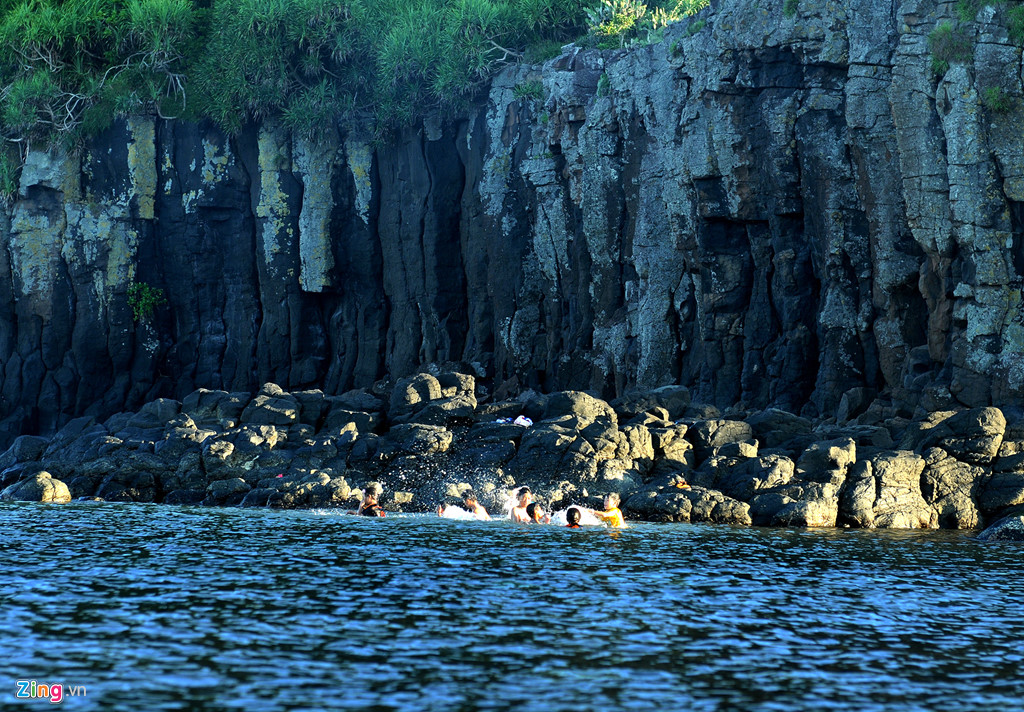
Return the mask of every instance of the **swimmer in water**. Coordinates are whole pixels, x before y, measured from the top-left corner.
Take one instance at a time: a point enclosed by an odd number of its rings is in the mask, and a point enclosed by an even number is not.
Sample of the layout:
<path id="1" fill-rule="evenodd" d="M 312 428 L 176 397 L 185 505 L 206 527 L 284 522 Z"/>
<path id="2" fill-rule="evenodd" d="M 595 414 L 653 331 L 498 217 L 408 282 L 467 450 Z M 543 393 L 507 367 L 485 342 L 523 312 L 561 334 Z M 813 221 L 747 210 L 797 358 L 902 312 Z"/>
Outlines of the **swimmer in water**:
<path id="1" fill-rule="evenodd" d="M 462 494 L 463 500 L 467 510 L 472 513 L 477 520 L 485 521 L 489 521 L 491 518 L 484 507 L 478 501 L 477 496 L 472 489 L 467 489 Z"/>
<path id="2" fill-rule="evenodd" d="M 529 487 L 523 486 L 517 491 L 518 503 L 514 506 L 510 512 L 510 518 L 513 522 L 520 523 L 530 523 L 531 520 L 527 510 L 528 505 L 532 502 L 532 494 Z"/>
<path id="3" fill-rule="evenodd" d="M 367 484 L 364 490 L 365 494 L 356 511 L 350 511 L 349 514 L 364 516 L 385 517 L 385 510 L 379 505 L 378 500 L 383 490 L 382 486 L 376 482 L 372 482 Z"/>
<path id="4" fill-rule="evenodd" d="M 531 502 L 526 508 L 530 523 L 545 524 L 549 524 L 551 520 L 550 515 L 545 513 L 541 505 L 535 502 Z"/>
<path id="5" fill-rule="evenodd" d="M 566 512 L 567 528 L 576 529 L 581 529 L 579 523 L 581 516 L 580 510 L 576 507 L 570 507 Z"/>
<path id="6" fill-rule="evenodd" d="M 618 506 L 620 502 L 620 496 L 615 493 L 608 493 L 604 499 L 604 511 L 591 510 L 592 513 L 610 527 L 615 528 L 623 527 L 625 524 L 623 516 Z"/>

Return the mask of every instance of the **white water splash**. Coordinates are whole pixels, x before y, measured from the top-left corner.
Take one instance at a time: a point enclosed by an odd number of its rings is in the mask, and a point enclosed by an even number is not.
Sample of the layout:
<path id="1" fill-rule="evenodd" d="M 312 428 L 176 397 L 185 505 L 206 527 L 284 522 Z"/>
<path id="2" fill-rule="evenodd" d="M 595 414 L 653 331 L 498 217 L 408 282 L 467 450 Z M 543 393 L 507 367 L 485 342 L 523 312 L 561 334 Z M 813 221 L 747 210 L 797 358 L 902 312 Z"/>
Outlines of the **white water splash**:
<path id="1" fill-rule="evenodd" d="M 582 526 L 604 526 L 604 521 L 594 515 L 590 509 L 578 505 L 574 505 L 581 513 L 579 524 Z M 567 526 L 567 522 L 566 513 L 569 507 L 551 514 L 551 525 Z"/>
<path id="2" fill-rule="evenodd" d="M 443 518 L 457 520 L 475 520 L 476 516 L 471 512 L 456 505 L 448 505 L 443 511 L 439 513 L 439 516 Z"/>

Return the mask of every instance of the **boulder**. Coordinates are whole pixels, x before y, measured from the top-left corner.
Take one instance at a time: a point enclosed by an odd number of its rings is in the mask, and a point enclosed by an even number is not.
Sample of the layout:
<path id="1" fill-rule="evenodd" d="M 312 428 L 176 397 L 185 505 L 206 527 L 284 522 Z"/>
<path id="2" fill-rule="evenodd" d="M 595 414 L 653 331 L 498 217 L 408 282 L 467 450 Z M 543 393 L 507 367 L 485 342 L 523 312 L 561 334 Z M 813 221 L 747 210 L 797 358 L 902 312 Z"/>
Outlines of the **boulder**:
<path id="1" fill-rule="evenodd" d="M 769 449 L 779 447 L 798 437 L 809 435 L 813 427 L 811 421 L 783 410 L 771 408 L 751 414 L 745 421 L 751 428 L 762 448 Z"/>
<path id="2" fill-rule="evenodd" d="M 202 503 L 208 505 L 233 505 L 241 503 L 244 497 L 252 488 L 246 481 L 240 478 L 231 478 L 210 482 L 206 490 L 206 497 Z"/>
<path id="3" fill-rule="evenodd" d="M 753 524 L 760 526 L 770 525 L 778 513 L 782 511 L 787 507 L 795 503 L 795 500 L 778 490 L 770 490 L 756 495 L 751 499 L 749 512 Z"/>
<path id="4" fill-rule="evenodd" d="M 250 393 L 216 390 L 198 389 L 184 398 L 181 409 L 185 413 L 198 423 L 217 423 L 232 427 L 239 421 L 243 410 L 251 399 Z"/>
<path id="5" fill-rule="evenodd" d="M 297 399 L 273 383 L 266 383 L 244 409 L 241 415 L 241 422 L 259 425 L 284 426 L 299 423 L 299 405 Z"/>
<path id="6" fill-rule="evenodd" d="M 845 477 L 847 469 L 856 459 L 856 445 L 851 438 L 841 438 L 833 440 L 816 443 L 807 448 L 800 457 L 796 466 L 798 472 L 812 476 L 822 472 L 838 473 Z"/>
<path id="7" fill-rule="evenodd" d="M 282 492 L 275 488 L 254 488 L 245 494 L 240 504 L 241 507 L 267 507 L 277 505 L 283 500 L 284 496 Z"/>
<path id="8" fill-rule="evenodd" d="M 472 375 L 459 372 L 448 371 L 437 374 L 438 383 L 441 387 L 441 393 L 443 398 L 449 398 L 461 395 L 472 396 L 475 403 L 476 380 Z"/>
<path id="9" fill-rule="evenodd" d="M 941 448 L 932 448 L 924 453 L 926 465 L 921 478 L 921 488 L 925 501 L 932 506 L 938 516 L 938 525 L 944 528 L 963 529 L 975 529 L 981 525 L 981 517 L 976 501 L 979 493 L 988 478 L 988 472 L 980 467 L 967 464 L 951 457 Z"/>
<path id="10" fill-rule="evenodd" d="M 649 521 L 680 522 L 704 522 L 747 525 L 751 523 L 748 505 L 732 499 L 717 491 L 698 487 L 683 489 L 669 485 L 655 485 L 646 487 L 626 501 L 624 508 L 632 515 Z"/>
<path id="11" fill-rule="evenodd" d="M 0 494 L 0 500 L 9 501 L 43 502 L 50 503 L 66 503 L 71 501 L 71 494 L 66 484 L 60 480 L 53 478 L 51 474 L 45 471 L 41 471 L 27 479 L 7 487 Z"/>
<path id="12" fill-rule="evenodd" d="M 477 404 L 475 396 L 471 393 L 468 394 L 460 394 L 432 401 L 416 412 L 406 418 L 410 422 L 433 425 L 452 425 L 462 422 L 472 422 Z"/>
<path id="13" fill-rule="evenodd" d="M 978 539 L 982 541 L 1024 541 L 1024 516 L 1009 516 L 995 522 L 978 535 Z"/>
<path id="14" fill-rule="evenodd" d="M 2 489 L 26 479 L 43 470 L 43 466 L 38 462 L 20 462 L 9 467 L 0 472 L 0 489 Z"/>
<path id="15" fill-rule="evenodd" d="M 646 426 L 651 437 L 654 456 L 655 461 L 668 461 L 675 467 L 693 468 L 695 464 L 695 459 L 692 443 L 685 437 L 688 429 L 686 425 L 680 424 L 667 427 L 656 427 Z"/>
<path id="16" fill-rule="evenodd" d="M 686 387 L 678 385 L 669 385 L 648 391 L 637 391 L 631 392 L 611 403 L 614 409 L 625 421 L 644 413 L 656 412 L 659 418 L 666 420 L 673 421 L 681 417 L 691 402 L 690 393 Z"/>
<path id="17" fill-rule="evenodd" d="M 390 454 L 401 453 L 424 455 L 443 453 L 447 451 L 453 442 L 453 434 L 444 427 L 412 423 L 394 426 L 383 439 L 385 446 L 385 452 Z"/>
<path id="18" fill-rule="evenodd" d="M 168 493 L 181 490 L 204 492 L 210 480 L 201 467 L 201 454 L 197 451 L 184 454 L 173 471 L 164 471 L 156 474 L 160 490 Z"/>
<path id="19" fill-rule="evenodd" d="M 641 489 L 643 474 L 634 466 L 634 461 L 613 459 L 601 462 L 598 467 L 594 489 L 601 494 L 612 493 L 617 493 L 623 501 L 627 499 Z"/>
<path id="20" fill-rule="evenodd" d="M 167 460 L 174 465 L 188 452 L 199 452 L 205 440 L 215 435 L 215 431 L 198 428 L 194 427 L 179 427 L 169 428 L 165 433 L 163 439 L 154 444 L 154 454 Z"/>
<path id="21" fill-rule="evenodd" d="M 143 405 L 135 415 L 129 418 L 126 427 L 143 430 L 164 428 L 166 424 L 181 412 L 181 403 L 173 399 L 160 398 Z"/>
<path id="22" fill-rule="evenodd" d="M 108 435 L 108 431 L 91 416 L 86 416 L 71 420 L 60 429 L 50 440 L 43 454 L 43 459 L 48 460 L 54 457 L 63 455 L 83 436 L 87 437 L 91 434 L 101 432 Z"/>
<path id="23" fill-rule="evenodd" d="M 837 524 L 840 507 L 840 493 L 846 479 L 849 467 L 856 460 L 856 446 L 849 437 L 815 443 L 805 449 L 795 466 L 795 472 L 790 474 L 791 459 L 783 458 L 768 461 L 773 469 L 762 473 L 770 477 L 750 493 L 752 482 L 743 490 L 742 473 L 738 473 L 729 485 L 731 491 L 748 494 L 754 522 L 761 525 L 815 527 L 831 527 Z M 758 465 L 748 465 L 756 473 Z M 771 481 L 779 484 L 766 486 Z"/>
<path id="24" fill-rule="evenodd" d="M 785 504 L 774 513 L 771 519 L 772 526 L 810 527 L 832 527 L 836 525 L 838 509 L 838 501 L 834 498 L 821 498 L 812 500 L 796 501 Z"/>
<path id="25" fill-rule="evenodd" d="M 790 458 L 775 454 L 769 454 L 731 464 L 716 477 L 715 487 L 731 498 L 750 503 L 758 493 L 788 484 L 792 481 L 795 473 L 795 465 Z"/>
<path id="26" fill-rule="evenodd" d="M 581 428 L 601 418 L 614 425 L 618 423 L 617 416 L 609 404 L 584 392 L 576 391 L 564 391 L 551 394 L 546 400 L 543 416 L 544 420 L 556 419 L 568 415 L 574 416 L 579 419 Z"/>
<path id="27" fill-rule="evenodd" d="M 907 425 L 898 446 L 898 450 L 910 450 L 921 452 L 938 444 L 941 439 L 951 435 L 951 431 L 944 425 L 945 421 L 955 415 L 955 411 L 935 411 L 926 414 L 922 419 L 913 421 Z"/>
<path id="28" fill-rule="evenodd" d="M 921 475 L 926 465 L 925 460 L 917 454 L 907 451 L 878 451 L 859 461 L 851 469 L 840 495 L 839 522 L 862 527 L 907 529 L 916 528 L 935 528 L 939 525 L 937 513 L 925 500 L 921 490 Z"/>
<path id="29" fill-rule="evenodd" d="M 977 499 L 978 505 L 982 512 L 988 516 L 998 513 L 1007 508 L 1024 504 L 1024 453 L 1010 456 L 999 458 L 992 463 L 992 474 L 982 485 Z"/>
<path id="30" fill-rule="evenodd" d="M 323 392 L 317 388 L 312 390 L 296 391 L 290 393 L 297 403 L 299 410 L 298 419 L 300 423 L 310 426 L 314 429 L 318 428 L 327 406 L 328 402 Z"/>
<path id="31" fill-rule="evenodd" d="M 338 435 L 347 430 L 353 429 L 359 434 L 374 432 L 379 425 L 379 415 L 375 413 L 369 413 L 361 411 L 355 411 L 342 407 L 341 402 L 329 397 L 329 409 L 320 432 L 329 435 Z"/>
<path id="32" fill-rule="evenodd" d="M 20 463 L 35 462 L 39 460 L 49 443 L 48 439 L 39 436 L 23 435 L 16 438 L 11 445 L 0 457 L 0 472 Z"/>
<path id="33" fill-rule="evenodd" d="M 346 392 L 340 395 L 330 397 L 329 400 L 338 407 L 353 411 L 360 411 L 368 413 L 381 413 L 384 409 L 384 402 L 379 398 L 365 389 L 354 389 Z"/>
<path id="34" fill-rule="evenodd" d="M 998 454 L 1006 426 L 1006 421 L 1001 410 L 993 407 L 973 409 L 956 414 L 943 423 L 951 434 L 943 438 L 938 444 L 956 459 L 973 464 L 986 464 L 991 462 Z"/>
<path id="35" fill-rule="evenodd" d="M 840 400 L 838 408 L 836 412 L 836 421 L 840 423 L 844 423 L 856 417 L 865 412 L 874 400 L 878 393 L 875 389 L 864 387 L 855 387 L 844 392 Z"/>
<path id="36" fill-rule="evenodd" d="M 698 463 L 702 462 L 713 454 L 714 449 L 731 442 L 747 441 L 753 438 L 753 431 L 750 425 L 744 421 L 716 419 L 700 421 L 695 424 L 689 429 L 687 436 L 694 444 L 696 460 Z"/>
<path id="37" fill-rule="evenodd" d="M 871 463 L 867 461 L 856 462 L 849 470 L 847 478 L 840 495 L 838 522 L 859 528 L 874 528 L 875 504 L 878 497 L 877 484 Z"/>
<path id="38" fill-rule="evenodd" d="M 389 410 L 389 418 L 394 421 L 421 410 L 428 403 L 442 398 L 442 389 L 437 377 L 427 373 L 421 373 L 399 380 L 392 391 Z"/>
<path id="39" fill-rule="evenodd" d="M 164 499 L 163 503 L 173 505 L 195 505 L 199 504 L 205 499 L 206 495 L 205 489 L 195 490 L 179 490 L 170 491 Z"/>
<path id="40" fill-rule="evenodd" d="M 136 469 L 139 461 L 134 458 L 130 461 L 126 462 L 105 477 L 96 491 L 96 495 L 108 501 L 123 502 L 157 502 L 157 478 L 153 471 L 146 469 Z"/>

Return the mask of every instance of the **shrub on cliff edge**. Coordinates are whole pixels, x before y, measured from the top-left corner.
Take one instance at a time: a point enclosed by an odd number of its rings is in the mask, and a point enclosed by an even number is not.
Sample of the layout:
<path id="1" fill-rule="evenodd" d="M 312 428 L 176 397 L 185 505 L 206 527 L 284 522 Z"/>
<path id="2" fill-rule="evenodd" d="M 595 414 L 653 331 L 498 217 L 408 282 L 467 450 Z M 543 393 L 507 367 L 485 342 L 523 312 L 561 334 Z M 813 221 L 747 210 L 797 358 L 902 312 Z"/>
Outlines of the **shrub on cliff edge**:
<path id="1" fill-rule="evenodd" d="M 140 114 L 191 119 L 211 118 L 226 130 L 235 131 L 248 121 L 275 117 L 293 132 L 312 134 L 339 120 L 382 134 L 431 114 L 450 114 L 467 105 L 499 66 L 541 53 L 545 57 L 588 30 L 585 10 L 599 7 L 590 28 L 590 39 L 603 47 L 656 41 L 667 24 L 706 7 L 709 0 L 0 0 L 0 138 L 21 148 L 59 140 L 70 145 L 109 126 L 115 117 Z"/>
<path id="2" fill-rule="evenodd" d="M 971 58 L 972 48 L 971 41 L 963 30 L 949 22 L 940 22 L 928 36 L 928 46 L 931 53 L 931 68 L 934 73 L 941 76 L 946 73 L 953 62 L 964 62 Z"/>

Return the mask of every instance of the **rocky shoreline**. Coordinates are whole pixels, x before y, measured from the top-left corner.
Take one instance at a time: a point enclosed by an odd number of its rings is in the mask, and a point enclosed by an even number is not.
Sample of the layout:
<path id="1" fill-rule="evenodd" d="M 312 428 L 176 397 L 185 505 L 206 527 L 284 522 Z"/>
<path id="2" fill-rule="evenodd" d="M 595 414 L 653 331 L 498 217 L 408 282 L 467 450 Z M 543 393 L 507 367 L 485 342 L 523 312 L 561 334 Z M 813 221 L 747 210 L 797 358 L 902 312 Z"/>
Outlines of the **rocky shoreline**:
<path id="1" fill-rule="evenodd" d="M 353 506 L 367 481 L 383 482 L 385 508 L 394 511 L 428 511 L 471 485 L 489 510 L 501 509 L 512 487 L 529 484 L 543 504 L 556 509 L 572 503 L 596 504 L 606 492 L 619 492 L 628 519 L 776 526 L 979 529 L 1002 518 L 1024 515 L 1024 414 L 991 407 L 902 415 L 880 400 L 845 408 L 864 411 L 840 424 L 835 417 L 820 423 L 780 410 L 725 411 L 692 402 L 685 386 L 667 386 L 607 402 L 582 392 L 522 393 L 513 399 L 493 400 L 470 373 L 431 367 L 409 378 L 331 397 L 315 390 L 288 393 L 269 382 L 256 394 L 199 389 L 182 400 L 158 399 L 133 412 L 116 414 L 102 423 L 88 416 L 71 421 L 52 437 L 20 436 L 0 458 L 0 499 L 63 502 L 81 498 L 222 506 L 308 508 Z M 533 421 L 528 427 L 511 422 L 521 415 Z"/>

